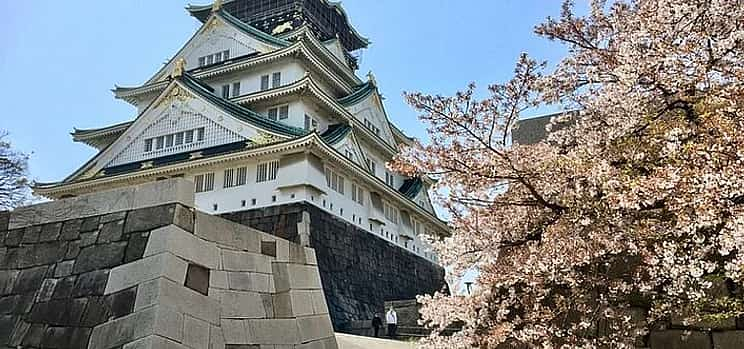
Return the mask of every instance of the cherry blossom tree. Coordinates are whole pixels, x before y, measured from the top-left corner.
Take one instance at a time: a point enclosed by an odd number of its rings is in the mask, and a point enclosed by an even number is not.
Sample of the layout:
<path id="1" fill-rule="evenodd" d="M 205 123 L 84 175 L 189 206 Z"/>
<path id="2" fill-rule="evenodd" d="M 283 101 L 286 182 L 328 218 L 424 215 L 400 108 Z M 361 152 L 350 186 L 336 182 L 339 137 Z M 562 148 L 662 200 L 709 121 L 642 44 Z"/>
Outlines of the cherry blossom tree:
<path id="1" fill-rule="evenodd" d="M 543 73 L 544 66 L 524 55 L 518 61 L 512 81 L 488 87 L 488 98 L 478 99 L 475 85 L 449 97 L 410 93 L 405 96 L 427 124 L 431 142 L 403 149 L 389 167 L 407 175 L 428 175 L 438 177 L 439 201 L 451 216 L 451 237 L 430 240 L 443 263 L 457 273 L 474 266 L 479 270 L 477 291 L 467 296 L 437 294 L 421 298 L 423 322 L 435 332 L 421 344 L 427 348 L 496 348 L 505 343 L 527 347 L 560 348 L 631 347 L 642 344 L 649 331 L 666 326 L 674 317 L 683 321 L 710 321 L 744 314 L 744 35 L 744 3 L 740 0 L 644 0 L 607 2 L 594 0 L 587 16 L 577 16 L 570 1 L 565 3 L 559 18 L 550 18 L 536 28 L 537 34 L 567 46 L 569 52 L 552 73 Z M 526 146 L 509 142 L 522 112 L 544 103 L 561 105 L 572 111 L 552 119 L 547 140 Z M 451 325 L 462 327 L 453 336 L 438 335 Z"/>
<path id="2" fill-rule="evenodd" d="M 29 181 L 27 176 L 28 166 L 28 156 L 13 149 L 12 145 L 7 139 L 7 132 L 0 130 L 0 210 L 9 210 L 21 204 L 30 197 Z"/>

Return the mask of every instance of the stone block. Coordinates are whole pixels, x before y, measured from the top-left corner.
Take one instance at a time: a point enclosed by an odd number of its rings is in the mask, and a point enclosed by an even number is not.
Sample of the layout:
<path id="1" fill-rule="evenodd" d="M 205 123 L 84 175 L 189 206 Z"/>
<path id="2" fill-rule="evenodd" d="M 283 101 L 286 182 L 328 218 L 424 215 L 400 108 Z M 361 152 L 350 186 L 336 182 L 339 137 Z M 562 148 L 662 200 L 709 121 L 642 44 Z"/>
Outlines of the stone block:
<path id="1" fill-rule="evenodd" d="M 109 278 L 109 274 L 108 270 L 95 270 L 78 276 L 73 291 L 73 297 L 77 297 L 95 295 L 103 295 L 107 284 L 107 279 Z"/>
<path id="2" fill-rule="evenodd" d="M 135 232 L 147 232 L 173 223 L 176 212 L 176 205 L 174 204 L 152 207 L 142 208 L 128 212 L 125 222 L 124 232 L 128 234 Z"/>
<path id="3" fill-rule="evenodd" d="M 19 246 L 22 240 L 24 232 L 24 229 L 18 229 L 14 230 L 11 230 L 7 233 L 4 244 L 5 246 L 12 247 Z"/>
<path id="4" fill-rule="evenodd" d="M 0 211 L 0 232 L 7 231 L 10 217 L 10 212 L 8 211 Z"/>
<path id="5" fill-rule="evenodd" d="M 93 245 L 97 240 L 98 236 L 98 232 L 96 231 L 92 231 L 94 232 L 81 233 L 79 237 L 80 237 L 80 248 L 85 247 Z"/>
<path id="6" fill-rule="evenodd" d="M 56 223 L 49 223 L 42 226 L 41 231 L 39 238 L 39 242 L 48 242 L 57 240 L 59 238 L 62 226 L 62 222 L 58 222 Z"/>
<path id="7" fill-rule="evenodd" d="M 92 330 L 88 328 L 62 327 L 50 327 L 47 328 L 41 341 L 41 345 L 45 348 L 86 348 L 88 339 Z"/>
<path id="8" fill-rule="evenodd" d="M 271 257 L 276 257 L 277 253 L 276 248 L 276 241 L 274 240 L 272 241 L 261 241 L 261 254 Z"/>
<path id="9" fill-rule="evenodd" d="M 24 231 L 22 239 L 21 243 L 25 244 L 34 244 L 39 242 L 40 238 L 41 230 L 41 226 L 37 225 L 38 226 L 33 226 L 27 227 Z"/>
<path id="10" fill-rule="evenodd" d="M 0 315 L 23 315 L 28 312 L 34 301 L 34 294 L 26 294 L 22 295 L 15 295 L 0 297 Z"/>
<path id="11" fill-rule="evenodd" d="M 221 328 L 224 339 L 224 344 L 244 344 L 248 342 L 246 329 L 244 325 L 244 321 L 239 319 L 227 319 L 223 318 L 221 321 Z"/>
<path id="12" fill-rule="evenodd" d="M 218 300 L 203 295 L 165 278 L 159 278 L 141 284 L 138 288 L 138 292 L 135 303 L 135 312 L 157 304 L 172 309 L 176 311 L 199 319 L 215 325 L 219 325 L 220 309 L 220 305 Z"/>
<path id="13" fill-rule="evenodd" d="M 323 290 L 316 290 L 314 291 L 310 291 L 312 300 L 314 314 L 320 315 L 321 314 L 328 314 L 329 312 L 325 296 Z"/>
<path id="14" fill-rule="evenodd" d="M 244 252 L 222 249 L 222 269 L 227 271 L 246 272 L 254 272 L 268 274 L 272 274 L 271 263 L 271 258 L 260 254 L 248 252 Z"/>
<path id="15" fill-rule="evenodd" d="M 737 349 L 744 348 L 744 331 L 724 331 L 722 332 L 713 332 L 713 349 Z"/>
<path id="16" fill-rule="evenodd" d="M 140 233 L 135 233 L 129 234 L 129 242 L 125 254 L 125 263 L 129 263 L 142 258 L 149 240 L 149 232 L 144 232 Z"/>
<path id="17" fill-rule="evenodd" d="M 314 249 L 305 247 L 305 255 L 306 259 L 305 260 L 305 264 L 318 266 L 317 265 L 317 263 L 318 265 L 316 253 Z"/>
<path id="18" fill-rule="evenodd" d="M 188 264 L 181 259 L 169 253 L 163 253 L 138 260 L 131 263 L 119 266 L 111 270 L 108 282 L 106 286 L 105 294 L 109 294 L 117 292 L 147 281 L 162 277 L 169 279 L 180 285 L 184 283 Z"/>
<path id="19" fill-rule="evenodd" d="M 0 296 L 6 295 L 11 293 L 13 287 L 16 279 L 20 272 L 16 270 L 0 270 Z"/>
<path id="20" fill-rule="evenodd" d="M 104 349 L 109 349 L 123 346 L 123 345 L 154 334 L 159 311 L 158 307 L 154 306 L 118 319 L 103 324 L 94 328 L 90 337 L 89 348 Z"/>
<path id="21" fill-rule="evenodd" d="M 43 203 L 16 209 L 11 217 L 9 225 L 11 229 L 66 220 L 95 216 L 110 212 L 121 211 L 131 209 L 134 203 L 134 187 L 129 187 L 99 192 L 93 194 Z"/>
<path id="22" fill-rule="evenodd" d="M 109 243 L 122 240 L 124 224 L 123 220 L 115 221 L 102 224 L 98 236 L 97 243 L 100 244 Z"/>
<path id="23" fill-rule="evenodd" d="M 220 291 L 221 316 L 225 318 L 231 318 L 254 319 L 266 318 L 267 316 L 260 293 L 250 292 L 228 291 Z"/>
<path id="24" fill-rule="evenodd" d="M 70 260 L 75 259 L 78 257 L 80 250 L 81 244 L 80 246 L 81 242 L 80 240 L 75 240 L 77 241 L 72 241 L 68 243 L 67 248 L 64 259 L 66 260 Z"/>
<path id="25" fill-rule="evenodd" d="M 88 232 L 95 231 L 99 229 L 99 225 L 101 220 L 101 216 L 96 216 L 92 217 L 88 217 L 81 220 L 80 221 L 78 230 L 81 232 Z"/>
<path id="26" fill-rule="evenodd" d="M 134 204 L 134 208 L 150 207 L 164 204 L 177 203 L 185 205 L 190 207 L 194 207 L 195 203 L 194 187 L 192 182 L 182 179 L 170 179 L 144 184 L 136 187 Z"/>
<path id="27" fill-rule="evenodd" d="M 61 262 L 56 265 L 54 272 L 54 277 L 56 278 L 60 278 L 65 277 L 71 275 L 73 271 L 74 261 L 64 261 L 66 262 Z"/>
<path id="28" fill-rule="evenodd" d="M 164 306 L 157 306 L 157 315 L 153 333 L 154 334 L 179 342 L 182 342 L 184 337 L 184 315 L 169 308 Z"/>
<path id="29" fill-rule="evenodd" d="M 145 258 L 146 257 L 165 252 L 169 252 L 186 260 L 200 265 L 210 269 L 218 269 L 220 256 L 220 252 L 216 245 L 201 239 L 191 233 L 173 225 L 169 225 L 152 231 L 144 253 Z"/>
<path id="30" fill-rule="evenodd" d="M 229 289 L 228 278 L 228 273 L 224 271 L 210 271 L 210 279 L 209 284 L 211 288 L 225 289 Z M 2 277 L 0 273 L 0 281 L 1 283 Z"/>
<path id="31" fill-rule="evenodd" d="M 19 252 L 17 264 L 19 268 L 25 268 L 37 266 L 53 264 L 64 259 L 67 247 L 65 242 L 54 241 L 54 242 L 40 243 L 22 246 Z"/>
<path id="32" fill-rule="evenodd" d="M 210 324 L 201 320 L 187 316 L 184 316 L 184 331 L 183 344 L 191 348 L 198 349 L 209 349 L 209 336 Z"/>
<path id="33" fill-rule="evenodd" d="M 59 280 L 60 279 L 44 279 L 42 283 L 41 287 L 37 294 L 37 302 L 46 302 L 52 299 L 52 295 Z"/>
<path id="34" fill-rule="evenodd" d="M 305 343 L 331 337 L 333 336 L 333 328 L 330 319 L 328 315 L 314 315 L 316 316 L 301 317 L 297 319 L 297 324 L 300 342 Z"/>
<path id="35" fill-rule="evenodd" d="M 706 332 L 698 331 L 670 330 L 664 331 L 655 331 L 650 333 L 648 342 L 650 349 L 692 349 L 711 348 L 712 346 L 710 335 Z"/>
<path id="36" fill-rule="evenodd" d="M 264 293 L 270 293 L 269 286 L 270 275 L 266 274 L 246 272 L 229 272 L 227 273 L 229 284 L 229 289 L 233 290 L 250 291 Z"/>
<path id="37" fill-rule="evenodd" d="M 62 223 L 63 224 L 60 235 L 60 239 L 65 240 L 74 240 L 78 239 L 81 231 L 83 220 L 77 219 L 70 219 Z M 96 226 L 93 230 L 97 229 L 97 223 Z"/>
<path id="38" fill-rule="evenodd" d="M 209 349 L 225 349 L 225 342 L 221 327 L 215 326 L 210 326 Z"/>
<path id="39" fill-rule="evenodd" d="M 300 343 L 298 333 L 297 320 L 293 319 L 253 319 L 251 320 L 246 320 L 245 324 L 248 336 L 248 343 L 255 344 L 295 344 Z"/>
<path id="40" fill-rule="evenodd" d="M 126 242 L 114 243 L 84 247 L 80 252 L 74 266 L 73 271 L 76 274 L 82 273 L 94 270 L 114 267 L 123 263 L 125 249 L 126 249 Z"/>
<path id="41" fill-rule="evenodd" d="M 210 270 L 199 265 L 193 264 L 189 264 L 187 269 L 187 273 L 185 281 L 185 286 L 190 289 L 200 293 L 201 294 L 207 296 L 209 295 L 209 286 Z"/>
<path id="42" fill-rule="evenodd" d="M 194 234 L 205 240 L 240 250 L 260 254 L 260 234 L 255 230 L 249 227 L 232 222 L 222 218 L 197 211 L 195 214 L 195 221 Z"/>
<path id="43" fill-rule="evenodd" d="M 273 263 L 274 279 L 276 291 L 280 293 L 291 290 L 298 290 L 302 289 L 309 290 L 316 290 L 322 288 L 321 284 L 320 275 L 317 267 L 313 266 L 282 263 Z"/>
<path id="44" fill-rule="evenodd" d="M 48 268 L 46 266 L 34 267 L 36 268 L 25 269 L 20 272 L 16 278 L 12 291 L 12 293 L 17 294 L 27 293 L 32 292 L 36 292 L 40 287 Z"/>
<path id="45" fill-rule="evenodd" d="M 124 220 L 126 217 L 127 211 L 122 211 L 118 212 L 115 212 L 104 215 L 96 218 L 100 218 L 95 222 L 95 227 L 97 227 L 99 223 L 106 223 L 120 220 Z M 98 228 L 94 228 L 93 230 L 97 229 Z"/>
<path id="46" fill-rule="evenodd" d="M 289 291 L 273 295 L 274 301 L 275 316 L 279 318 L 292 318 L 302 316 L 307 316 L 314 315 L 314 309 L 311 291 L 299 290 L 291 290 Z"/>

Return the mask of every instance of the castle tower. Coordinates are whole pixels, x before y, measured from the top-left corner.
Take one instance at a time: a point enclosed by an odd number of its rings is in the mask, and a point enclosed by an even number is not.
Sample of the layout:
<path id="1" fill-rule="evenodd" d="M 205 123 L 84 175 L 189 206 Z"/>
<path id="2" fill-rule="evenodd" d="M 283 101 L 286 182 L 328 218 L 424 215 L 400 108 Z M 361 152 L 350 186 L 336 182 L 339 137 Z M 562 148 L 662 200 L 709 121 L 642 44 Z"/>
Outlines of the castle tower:
<path id="1" fill-rule="evenodd" d="M 385 164 L 392 159 L 400 145 L 414 142 L 390 122 L 374 77 L 370 73 L 365 82 L 357 76 L 354 52 L 367 47 L 368 41 L 356 32 L 341 6 L 324 0 L 226 0 L 203 6 L 190 6 L 186 9 L 203 24 L 170 61 L 140 86 L 114 88 L 114 96 L 132 105 L 137 110 L 131 121 L 98 129 L 74 130 L 72 139 L 98 149 L 98 154 L 61 182 L 36 185 L 36 193 L 51 198 L 61 198 L 176 177 L 193 180 L 197 208 L 317 249 L 319 267 L 334 326 L 341 330 L 355 321 L 370 319 L 386 300 L 413 299 L 416 295 L 438 291 L 444 285 L 442 269 L 418 234 L 447 235 L 447 225 L 436 216 L 428 194 L 432 178 L 405 178 L 386 170 Z"/>

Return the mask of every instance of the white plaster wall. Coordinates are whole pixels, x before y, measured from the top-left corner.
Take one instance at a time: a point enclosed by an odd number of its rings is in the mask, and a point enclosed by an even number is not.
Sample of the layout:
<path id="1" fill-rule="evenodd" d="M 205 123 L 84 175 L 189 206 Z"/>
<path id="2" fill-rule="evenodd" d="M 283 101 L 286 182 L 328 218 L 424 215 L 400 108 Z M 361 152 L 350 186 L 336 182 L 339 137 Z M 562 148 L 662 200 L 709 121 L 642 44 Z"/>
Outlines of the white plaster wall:
<path id="1" fill-rule="evenodd" d="M 345 177 L 345 190 L 343 195 L 327 187 L 320 160 L 311 155 L 298 154 L 289 156 L 284 159 L 274 158 L 266 158 L 241 162 L 185 174 L 185 178 L 193 181 L 195 175 L 211 172 L 215 173 L 215 187 L 213 191 L 196 194 L 196 207 L 204 212 L 218 214 L 302 202 L 308 202 L 344 220 L 401 248 L 405 248 L 399 233 L 404 229 L 410 230 L 401 223 L 396 225 L 386 220 L 383 215 L 384 225 L 369 220 L 372 208 L 369 187 L 351 174 L 341 171 L 337 172 Z M 282 165 L 278 171 L 278 180 L 256 184 L 256 168 L 258 163 L 278 159 Z M 247 184 L 239 187 L 223 188 L 224 178 L 224 169 L 237 167 L 247 166 Z M 406 249 L 434 261 L 434 257 L 427 253 L 428 247 L 417 237 Z M 364 187 L 365 195 L 364 206 L 351 200 L 351 185 L 353 181 Z M 283 184 L 302 182 L 302 176 L 313 186 L 293 186 L 282 188 Z M 320 186 L 326 193 L 320 193 L 314 186 Z M 414 252 L 414 245 L 418 247 L 418 252 Z M 256 200 L 255 206 L 252 199 Z"/>
<path id="2" fill-rule="evenodd" d="M 292 59 L 278 62 L 274 64 L 264 66 L 258 69 L 247 70 L 226 76 L 221 76 L 215 79 L 207 80 L 207 83 L 214 88 L 217 95 L 221 95 L 221 86 L 225 84 L 232 84 L 239 81 L 241 85 L 240 95 L 245 95 L 254 93 L 260 91 L 261 81 L 261 77 L 265 75 L 269 75 L 271 89 L 272 74 L 276 72 L 281 72 L 282 76 L 282 86 L 291 84 L 303 78 L 305 74 L 304 68 L 296 60 Z"/>

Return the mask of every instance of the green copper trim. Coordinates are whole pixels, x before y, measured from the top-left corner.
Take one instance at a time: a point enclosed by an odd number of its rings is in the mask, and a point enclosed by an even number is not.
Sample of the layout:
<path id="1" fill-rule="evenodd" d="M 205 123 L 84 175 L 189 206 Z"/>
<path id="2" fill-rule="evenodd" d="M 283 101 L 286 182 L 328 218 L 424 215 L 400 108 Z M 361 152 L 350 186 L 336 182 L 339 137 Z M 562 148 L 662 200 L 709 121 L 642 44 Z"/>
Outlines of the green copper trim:
<path id="1" fill-rule="evenodd" d="M 369 96 L 376 91 L 376 85 L 369 81 L 359 86 L 358 86 L 356 90 L 347 96 L 337 100 L 341 105 L 345 106 L 349 106 L 354 105 L 358 103 Z"/>
<path id="2" fill-rule="evenodd" d="M 262 31 L 236 18 L 223 9 L 222 9 L 216 14 L 231 24 L 247 34 L 254 36 L 258 39 L 267 43 L 270 44 L 282 47 L 286 47 L 292 45 L 289 41 L 277 38 Z"/>
<path id="3" fill-rule="evenodd" d="M 347 125 L 343 124 L 335 124 L 329 126 L 327 130 L 322 134 L 320 136 L 326 143 L 330 145 L 334 145 L 338 143 L 344 139 L 351 131 L 351 127 Z"/>

